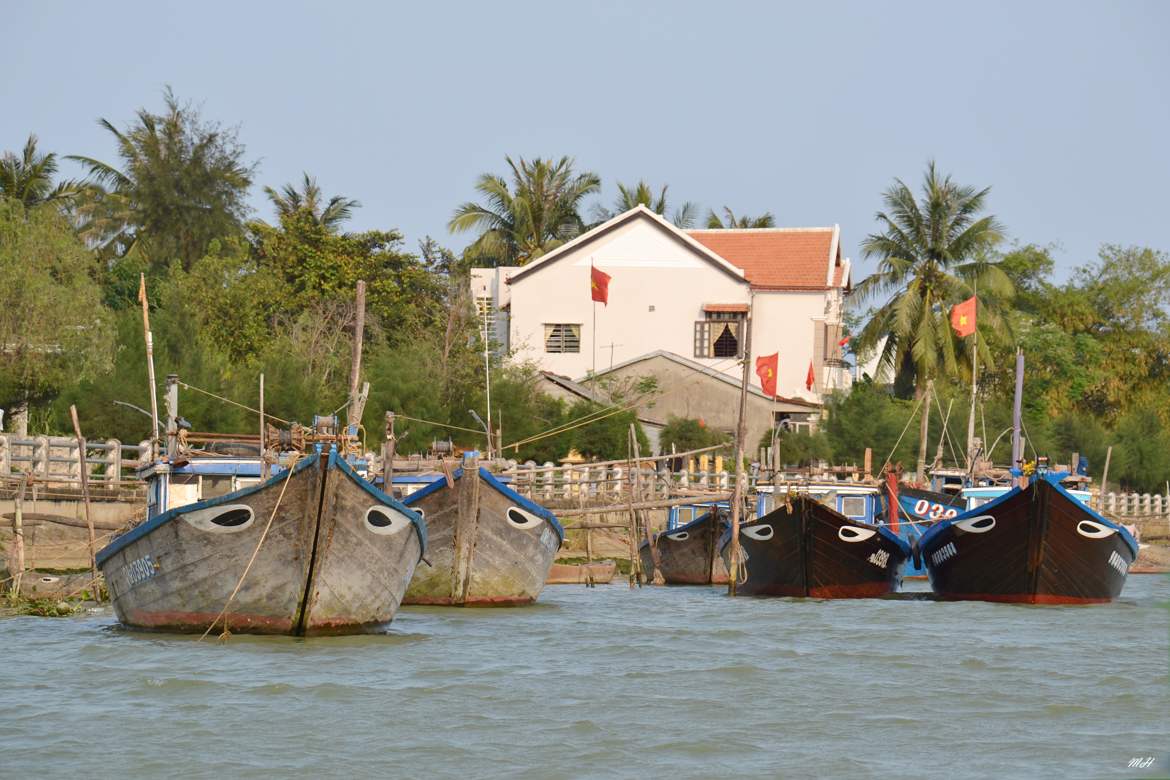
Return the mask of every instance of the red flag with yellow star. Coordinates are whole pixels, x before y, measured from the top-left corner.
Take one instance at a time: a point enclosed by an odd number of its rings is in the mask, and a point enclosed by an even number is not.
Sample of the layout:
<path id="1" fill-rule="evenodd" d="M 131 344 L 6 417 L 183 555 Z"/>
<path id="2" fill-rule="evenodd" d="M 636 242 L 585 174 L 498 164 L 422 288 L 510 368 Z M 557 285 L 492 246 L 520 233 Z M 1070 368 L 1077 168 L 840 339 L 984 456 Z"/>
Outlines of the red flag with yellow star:
<path id="1" fill-rule="evenodd" d="M 764 393 L 769 396 L 775 397 L 777 393 L 778 352 L 771 355 L 757 357 L 755 370 L 760 379 L 761 387 Z"/>
<path id="2" fill-rule="evenodd" d="M 612 277 L 608 274 L 596 268 L 591 266 L 591 293 L 592 301 L 596 302 L 600 302 L 607 305 L 608 299 L 608 286 Z"/>
<path id="3" fill-rule="evenodd" d="M 976 328 L 976 320 L 977 300 L 975 296 L 954 306 L 951 313 L 951 325 L 959 337 L 965 337 L 975 332 Z"/>

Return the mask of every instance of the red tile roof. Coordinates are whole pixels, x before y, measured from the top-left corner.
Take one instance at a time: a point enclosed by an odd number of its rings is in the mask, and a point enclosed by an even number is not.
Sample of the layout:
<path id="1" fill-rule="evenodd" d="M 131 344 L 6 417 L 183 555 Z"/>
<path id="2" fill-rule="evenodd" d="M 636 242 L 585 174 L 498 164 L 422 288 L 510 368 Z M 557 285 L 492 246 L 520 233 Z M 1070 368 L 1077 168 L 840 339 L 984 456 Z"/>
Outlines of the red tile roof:
<path id="1" fill-rule="evenodd" d="M 702 309 L 706 312 L 739 313 L 747 313 L 750 306 L 746 303 L 705 303 Z"/>
<path id="2" fill-rule="evenodd" d="M 752 287 L 759 289 L 826 289 L 829 275 L 830 252 L 835 249 L 833 286 L 841 286 L 843 279 L 843 268 L 839 248 L 833 247 L 834 228 L 801 228 L 796 229 L 700 230 L 686 231 L 690 236 L 710 250 L 743 270 Z"/>

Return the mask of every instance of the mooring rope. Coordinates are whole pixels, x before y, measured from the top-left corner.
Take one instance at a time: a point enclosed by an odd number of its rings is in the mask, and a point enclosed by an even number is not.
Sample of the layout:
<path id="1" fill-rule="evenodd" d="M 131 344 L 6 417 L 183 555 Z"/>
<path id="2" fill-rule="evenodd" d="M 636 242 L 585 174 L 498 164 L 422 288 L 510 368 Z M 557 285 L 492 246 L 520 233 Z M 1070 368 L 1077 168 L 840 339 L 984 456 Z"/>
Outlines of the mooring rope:
<path id="1" fill-rule="evenodd" d="M 283 499 L 294 472 L 294 468 L 299 457 L 299 453 L 293 453 L 287 466 L 288 470 L 279 495 L 264 529 L 248 563 L 223 608 L 200 638 L 199 642 L 207 637 L 216 624 L 222 617 L 224 624 L 224 629 L 219 639 L 225 640 L 231 636 L 228 627 L 227 611 L 240 590 L 258 555 L 260 550 L 266 539 Z"/>
<path id="2" fill-rule="evenodd" d="M 287 425 L 291 425 L 291 422 L 266 412 L 262 412 L 258 409 L 246 405 L 225 397 L 186 383 L 180 381 L 178 384 L 185 389 L 192 390 L 223 402 L 246 410 Z"/>

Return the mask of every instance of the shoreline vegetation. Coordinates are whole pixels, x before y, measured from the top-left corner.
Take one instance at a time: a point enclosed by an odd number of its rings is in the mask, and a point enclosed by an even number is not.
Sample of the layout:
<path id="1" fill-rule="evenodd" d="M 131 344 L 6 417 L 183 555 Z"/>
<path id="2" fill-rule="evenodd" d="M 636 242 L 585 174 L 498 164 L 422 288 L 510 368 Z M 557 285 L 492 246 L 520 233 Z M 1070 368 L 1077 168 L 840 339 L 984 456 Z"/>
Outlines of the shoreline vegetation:
<path id="1" fill-rule="evenodd" d="M 76 405 L 89 437 L 139 441 L 149 434 L 147 386 L 138 292 L 141 273 L 149 289 L 156 364 L 190 384 L 255 408 L 259 376 L 266 374 L 268 413 L 291 420 L 342 406 L 347 396 L 356 281 L 368 284 L 363 363 L 371 388 L 363 421 L 368 449 L 378 448 L 386 409 L 413 418 L 396 445 L 400 454 L 426 451 L 435 440 L 482 448 L 472 409 L 485 412 L 483 332 L 467 280 L 472 266 L 523 264 L 559 246 L 606 217 L 641 203 L 685 226 L 699 220 L 698 204 L 672 202 L 668 186 L 617 181 L 617 198 L 606 198 L 600 174 L 578 169 L 572 158 L 505 158 L 504 174 L 486 173 L 473 183 L 475 200 L 451 207 L 450 231 L 473 239 L 458 255 L 428 235 L 413 249 L 394 227 L 356 232 L 346 227 L 360 201 L 326 193 L 310 173 L 290 185 L 262 185 L 262 169 L 235 129 L 211 119 L 167 89 L 159 109 L 142 108 L 124 126 L 102 118 L 110 146 L 68 156 L 87 174 L 80 180 L 61 179 L 58 153 L 40 149 L 34 134 L 0 161 L 0 403 L 5 429 L 70 434 L 69 406 Z M 866 447 L 908 467 L 923 456 L 916 436 L 899 437 L 916 404 L 931 387 L 928 430 L 953 442 L 966 441 L 964 414 L 944 415 L 966 403 L 976 345 L 979 353 L 978 437 L 992 442 L 1011 422 L 1012 363 L 1017 345 L 1029 356 L 1024 415 L 1027 459 L 1079 452 L 1099 480 L 1111 446 L 1110 487 L 1159 494 L 1170 490 L 1170 257 L 1163 249 L 1105 244 L 1096 258 L 1081 258 L 1062 282 L 1055 281 L 1054 237 L 1009 232 L 992 212 L 993 189 L 956 183 L 930 161 L 918 186 L 895 182 L 875 199 L 875 228 L 860 244 L 877 271 L 856 285 L 846 317 L 852 359 L 878 357 L 878 367 L 847 393 L 830 394 L 819 432 L 781 432 L 778 443 L 783 463 L 859 463 Z M 625 458 L 631 423 L 645 452 L 649 449 L 633 411 L 602 417 L 588 425 L 570 425 L 601 407 L 585 400 L 572 404 L 541 394 L 536 367 L 490 357 L 492 419 L 505 421 L 509 442 L 565 426 L 562 434 L 534 440 L 507 453 L 520 460 L 557 461 L 573 449 L 588 459 Z M 251 412 L 191 393 L 183 412 L 198 431 L 252 431 Z M 706 221 L 733 228 L 784 224 L 759 204 L 753 217 L 719 203 Z M 978 337 L 957 338 L 945 322 L 952 306 L 978 292 Z M 623 404 L 657 391 L 652 380 L 603 387 L 607 403 Z M 697 420 L 676 420 L 664 431 L 663 446 L 692 447 Z M 248 208 L 248 194 L 261 185 L 272 212 L 258 215 Z M 945 459 L 962 461 L 965 453 L 946 450 Z"/>

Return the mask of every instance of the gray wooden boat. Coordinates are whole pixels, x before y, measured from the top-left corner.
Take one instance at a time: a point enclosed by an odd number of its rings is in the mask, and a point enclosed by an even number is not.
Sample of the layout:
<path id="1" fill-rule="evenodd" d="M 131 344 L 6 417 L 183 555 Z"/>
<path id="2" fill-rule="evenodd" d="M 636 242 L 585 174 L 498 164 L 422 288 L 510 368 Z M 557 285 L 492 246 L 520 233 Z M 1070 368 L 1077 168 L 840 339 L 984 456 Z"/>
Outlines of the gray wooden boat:
<path id="1" fill-rule="evenodd" d="M 405 498 L 404 503 L 424 516 L 429 533 L 428 566 L 419 566 L 406 592 L 405 603 L 462 606 L 502 606 L 532 603 L 543 589 L 556 554 L 563 542 L 564 532 L 553 513 L 514 492 L 485 469 L 474 466 L 454 470 L 452 486 L 443 478 Z"/>
<path id="2" fill-rule="evenodd" d="M 258 474 L 259 459 L 191 459 L 179 466 L 162 460 L 148 472 L 150 510 L 147 522 L 118 537 L 96 555 L 118 619 L 130 627 L 201 633 L 217 622 L 235 632 L 300 635 L 355 633 L 378 629 L 393 619 L 416 566 L 426 549 L 426 526 L 418 515 L 362 479 L 333 449 L 328 456 L 312 453 L 266 481 L 241 478 L 242 465 L 251 460 Z M 255 483 L 212 498 L 185 502 L 192 485 L 202 486 L 209 473 L 222 480 L 225 469 L 234 464 L 230 484 Z"/>

